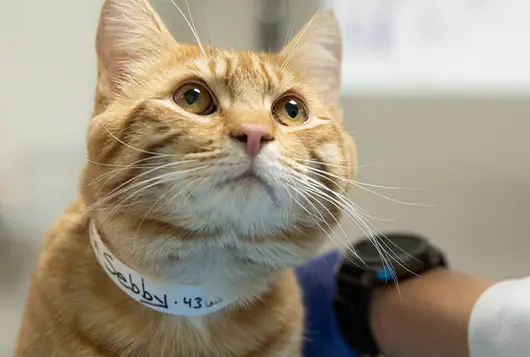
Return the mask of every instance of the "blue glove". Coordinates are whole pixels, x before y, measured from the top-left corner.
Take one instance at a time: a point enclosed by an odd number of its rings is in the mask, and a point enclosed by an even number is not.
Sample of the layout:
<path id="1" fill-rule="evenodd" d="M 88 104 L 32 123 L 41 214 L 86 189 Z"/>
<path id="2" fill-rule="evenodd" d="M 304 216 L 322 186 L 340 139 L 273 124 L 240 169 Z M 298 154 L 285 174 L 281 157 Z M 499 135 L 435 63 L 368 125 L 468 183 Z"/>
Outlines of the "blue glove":
<path id="1" fill-rule="evenodd" d="M 342 336 L 338 328 L 333 307 L 333 301 L 337 287 L 336 278 L 335 274 L 340 260 L 340 252 L 334 251 L 316 258 L 310 261 L 296 270 L 297 276 L 302 289 L 304 303 L 306 310 L 306 321 L 305 336 L 303 357 L 356 357 L 357 355 L 348 345 Z"/>

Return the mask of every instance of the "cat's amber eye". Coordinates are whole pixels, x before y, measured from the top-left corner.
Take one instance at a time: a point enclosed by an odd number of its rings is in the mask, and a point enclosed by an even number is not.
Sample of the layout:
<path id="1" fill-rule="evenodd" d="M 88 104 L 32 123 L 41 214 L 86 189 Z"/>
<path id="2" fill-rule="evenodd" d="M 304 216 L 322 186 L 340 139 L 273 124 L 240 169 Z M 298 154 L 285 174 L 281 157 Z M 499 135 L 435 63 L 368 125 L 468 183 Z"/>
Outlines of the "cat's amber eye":
<path id="1" fill-rule="evenodd" d="M 305 105 L 298 97 L 291 95 L 286 95 L 277 100 L 273 105 L 272 110 L 272 115 L 276 121 L 283 125 L 290 126 L 300 125 L 307 121 L 309 117 L 309 115 Z"/>
<path id="2" fill-rule="evenodd" d="M 173 101 L 183 109 L 190 113 L 198 115 L 208 115 L 214 113 L 217 109 L 215 100 L 210 90 L 200 83 L 191 82 L 183 85 L 176 90 L 173 94 Z"/>

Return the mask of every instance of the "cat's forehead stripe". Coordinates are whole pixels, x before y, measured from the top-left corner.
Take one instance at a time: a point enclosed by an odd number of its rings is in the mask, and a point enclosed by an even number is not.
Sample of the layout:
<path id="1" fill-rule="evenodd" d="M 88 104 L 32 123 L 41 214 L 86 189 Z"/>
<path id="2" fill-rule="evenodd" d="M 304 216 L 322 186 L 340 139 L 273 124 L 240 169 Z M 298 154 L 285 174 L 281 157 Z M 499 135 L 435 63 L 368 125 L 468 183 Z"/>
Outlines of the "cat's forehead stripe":
<path id="1" fill-rule="evenodd" d="M 227 76 L 232 76 L 236 73 L 235 72 L 239 65 L 239 61 L 237 57 L 228 55 L 225 58 L 230 67 Z"/>
<path id="2" fill-rule="evenodd" d="M 201 73 L 205 76 L 209 78 L 213 74 L 210 67 L 208 62 L 202 57 L 198 57 L 200 58 L 196 58 L 193 62 L 194 64 Z"/>
<path id="3" fill-rule="evenodd" d="M 269 71 L 267 69 L 267 65 L 264 61 L 260 61 L 260 68 L 267 82 L 276 84 L 276 81 L 274 80 L 275 76 Z"/>
<path id="4" fill-rule="evenodd" d="M 277 81 L 283 85 L 288 85 L 288 84 L 293 82 L 294 80 L 294 78 L 292 74 L 291 73 L 284 70 L 280 73 L 277 75 L 275 74 L 277 73 L 273 71 L 270 65 L 268 65 L 268 69 L 273 73 L 276 75 Z"/>
<path id="5" fill-rule="evenodd" d="M 280 80 L 278 76 L 274 70 L 272 68 L 271 64 L 267 62 L 263 61 L 262 60 L 262 65 L 263 71 L 268 77 L 271 82 L 276 86 L 279 86 L 280 82 Z"/>
<path id="6" fill-rule="evenodd" d="M 223 57 L 222 57 L 215 60 L 215 69 L 214 71 L 216 78 L 222 78 L 226 76 L 229 70 L 228 62 L 227 58 Z"/>
<path id="7" fill-rule="evenodd" d="M 261 64 L 262 61 L 261 60 L 257 55 L 253 54 L 251 54 L 250 57 L 252 63 L 252 67 L 255 72 L 261 72 L 262 69 Z"/>
<path id="8" fill-rule="evenodd" d="M 191 60 L 190 66 L 195 68 L 197 74 L 207 82 L 220 80 L 224 82 L 227 87 L 225 87 L 232 98 L 252 97 L 270 94 L 275 96 L 281 94 L 281 92 L 291 87 L 294 79 L 293 75 L 283 68 L 280 73 L 277 67 L 267 59 L 253 53 L 232 53 L 223 51 L 214 54 L 206 58 L 201 56 Z"/>

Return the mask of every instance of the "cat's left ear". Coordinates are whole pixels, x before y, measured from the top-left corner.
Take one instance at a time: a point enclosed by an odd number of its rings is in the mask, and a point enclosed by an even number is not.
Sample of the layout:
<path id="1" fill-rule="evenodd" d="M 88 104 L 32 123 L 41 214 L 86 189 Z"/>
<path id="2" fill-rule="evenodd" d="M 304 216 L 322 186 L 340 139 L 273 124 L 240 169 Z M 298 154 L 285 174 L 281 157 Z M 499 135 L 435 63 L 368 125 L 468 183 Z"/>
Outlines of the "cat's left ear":
<path id="1" fill-rule="evenodd" d="M 96 45 L 99 63 L 100 74 L 105 80 L 112 91 L 117 91 L 138 74 L 153 61 L 163 57 L 177 45 L 175 41 L 147 0 L 105 0 L 102 9 L 98 28 Z"/>
<path id="2" fill-rule="evenodd" d="M 332 11 L 328 11 L 317 14 L 313 17 L 284 48 L 280 53 L 288 67 L 293 67 L 303 75 L 305 79 L 327 96 L 331 105 L 338 105 L 340 96 L 340 83 L 342 59 L 342 42 L 340 30 L 336 17 Z"/>

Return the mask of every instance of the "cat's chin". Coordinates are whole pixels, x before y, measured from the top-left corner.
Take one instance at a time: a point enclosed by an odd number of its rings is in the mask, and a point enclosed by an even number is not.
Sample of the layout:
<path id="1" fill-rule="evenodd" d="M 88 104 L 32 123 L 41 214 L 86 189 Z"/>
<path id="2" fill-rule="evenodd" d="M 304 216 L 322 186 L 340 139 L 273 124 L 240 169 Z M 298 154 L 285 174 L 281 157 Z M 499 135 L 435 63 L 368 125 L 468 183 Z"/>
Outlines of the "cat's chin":
<path id="1" fill-rule="evenodd" d="M 272 188 L 255 179 L 246 178 L 241 181 L 227 183 L 210 193 L 196 196 L 193 214 L 187 221 L 192 224 L 194 230 L 204 231 L 220 231 L 245 236 L 258 236 L 274 234 L 281 230 L 290 229 L 295 222 L 293 213 L 288 210 L 290 203 L 277 198 L 278 196 Z"/>
<path id="2" fill-rule="evenodd" d="M 204 232 L 219 231 L 230 234 L 232 233 L 243 236 L 258 236 L 275 234 L 279 231 L 292 228 L 297 221 L 296 216 L 297 208 L 294 206 L 289 192 L 277 182 L 258 172 L 246 169 L 248 170 L 236 170 L 228 174 L 212 175 L 199 186 L 191 187 L 189 191 L 175 197 L 174 210 L 172 216 L 178 217 L 179 221 L 184 227 L 194 231 Z"/>

